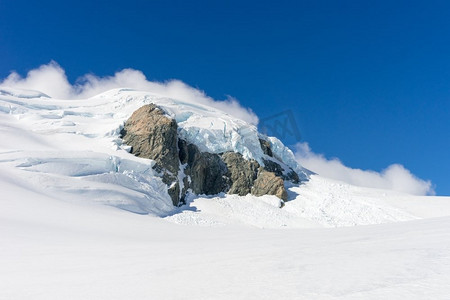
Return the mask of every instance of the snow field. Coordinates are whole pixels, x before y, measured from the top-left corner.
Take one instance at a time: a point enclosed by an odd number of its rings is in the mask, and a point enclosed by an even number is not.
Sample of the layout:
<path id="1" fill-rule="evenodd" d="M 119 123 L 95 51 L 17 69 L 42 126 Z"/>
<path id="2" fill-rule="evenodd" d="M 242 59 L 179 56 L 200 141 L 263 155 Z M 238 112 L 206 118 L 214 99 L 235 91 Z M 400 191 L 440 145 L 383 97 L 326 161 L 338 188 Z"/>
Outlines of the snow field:
<path id="1" fill-rule="evenodd" d="M 19 199 L 0 211 L 0 274 L 1 282 L 0 299 L 155 299 L 272 299 L 276 298 L 305 299 L 446 299 L 450 290 L 448 284 L 450 277 L 450 217 L 356 227 L 278 230 L 243 227 L 238 224 L 219 227 L 179 226 L 148 215 L 138 215 L 107 207 L 69 203 L 35 194 L 25 187 L 2 186 Z"/>

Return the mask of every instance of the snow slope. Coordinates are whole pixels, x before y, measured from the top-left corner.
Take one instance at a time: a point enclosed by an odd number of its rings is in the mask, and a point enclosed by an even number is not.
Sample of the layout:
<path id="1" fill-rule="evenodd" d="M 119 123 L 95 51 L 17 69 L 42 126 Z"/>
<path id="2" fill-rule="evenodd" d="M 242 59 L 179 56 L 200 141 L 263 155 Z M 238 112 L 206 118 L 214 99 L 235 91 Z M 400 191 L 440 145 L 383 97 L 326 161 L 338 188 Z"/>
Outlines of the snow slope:
<path id="1" fill-rule="evenodd" d="M 0 299 L 187 299 L 275 299 L 399 299 L 446 299 L 450 293 L 450 231 L 450 197 L 420 197 L 381 190 L 356 187 L 314 175 L 302 185 L 289 187 L 289 200 L 282 209 L 280 200 L 272 195 L 264 197 L 225 195 L 191 197 L 185 207 L 174 209 L 163 182 L 152 171 L 153 161 L 134 157 L 118 137 L 122 125 L 134 110 L 147 103 L 156 103 L 179 122 L 181 135 L 206 151 L 217 152 L 232 150 L 260 161 L 259 136 L 255 127 L 215 109 L 159 95 L 123 89 L 110 91 L 87 100 L 54 100 L 39 92 L 0 88 Z M 305 171 L 293 161 L 292 152 L 275 139 L 264 137 L 270 140 L 277 155 L 299 172 Z"/>
<path id="2" fill-rule="evenodd" d="M 3 201 L 0 215 L 0 299 L 447 299 L 450 292 L 450 217 L 354 227 L 282 230 L 268 229 L 263 230 L 235 225 L 217 227 L 179 226 L 151 216 L 134 214 L 104 206 L 85 206 L 45 197 L 27 188 L 2 181 L 3 196 L 13 201 Z"/>

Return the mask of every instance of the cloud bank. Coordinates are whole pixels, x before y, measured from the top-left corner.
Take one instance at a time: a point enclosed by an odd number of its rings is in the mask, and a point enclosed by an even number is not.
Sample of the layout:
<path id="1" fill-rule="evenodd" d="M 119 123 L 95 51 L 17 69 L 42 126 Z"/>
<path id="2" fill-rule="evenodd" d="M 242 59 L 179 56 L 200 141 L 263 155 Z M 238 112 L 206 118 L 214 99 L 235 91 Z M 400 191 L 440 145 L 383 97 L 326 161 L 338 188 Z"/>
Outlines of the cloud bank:
<path id="1" fill-rule="evenodd" d="M 194 88 L 178 80 L 172 80 L 165 82 L 161 82 L 149 81 L 141 71 L 132 69 L 125 69 L 115 73 L 113 76 L 101 77 L 92 74 L 88 74 L 81 77 L 73 84 L 69 82 L 64 69 L 53 61 L 28 72 L 25 77 L 21 77 L 17 72 L 13 72 L 5 79 L 0 83 L 0 87 L 9 87 L 30 90 L 34 90 L 42 92 L 54 98 L 61 99 L 78 99 L 89 98 L 109 90 L 117 88 L 127 88 L 156 93 L 168 98 L 181 99 L 187 102 L 203 104 L 219 109 L 229 114 L 255 125 L 258 123 L 258 118 L 252 110 L 248 108 L 242 107 L 236 99 L 229 97 L 227 99 L 218 101 L 208 96 L 202 91 Z"/>
<path id="2" fill-rule="evenodd" d="M 400 164 L 392 164 L 380 172 L 350 168 L 346 166 L 337 158 L 327 159 L 323 155 L 312 152 L 307 143 L 298 143 L 296 146 L 295 156 L 299 163 L 306 168 L 322 176 L 342 181 L 357 186 L 368 187 L 392 190 L 417 195 L 434 195 L 435 192 L 430 181 L 425 181 L 414 176 L 410 171 Z"/>

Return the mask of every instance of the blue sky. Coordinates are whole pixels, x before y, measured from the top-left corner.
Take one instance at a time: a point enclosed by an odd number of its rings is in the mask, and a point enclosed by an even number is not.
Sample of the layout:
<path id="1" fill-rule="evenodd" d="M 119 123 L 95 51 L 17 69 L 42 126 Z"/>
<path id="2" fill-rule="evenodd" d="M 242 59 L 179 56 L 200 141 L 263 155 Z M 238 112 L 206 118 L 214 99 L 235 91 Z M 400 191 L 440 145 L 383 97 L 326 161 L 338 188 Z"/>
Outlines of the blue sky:
<path id="1" fill-rule="evenodd" d="M 450 195 L 450 74 L 450 1 L 332 1 L 159 1 L 42 1 L 6 0 L 0 2 L 0 78 L 6 78 L 12 69 L 25 76 L 29 70 L 54 60 L 61 65 L 72 82 L 89 71 L 99 76 L 110 75 L 126 67 L 140 70 L 151 80 L 162 81 L 175 78 L 202 90 L 215 99 L 223 99 L 230 95 L 238 99 L 243 106 L 249 107 L 262 119 L 287 110 L 292 111 L 302 137 L 316 153 L 338 158 L 348 167 L 380 171 L 394 163 L 402 164 L 418 177 L 432 182 L 438 195 Z"/>

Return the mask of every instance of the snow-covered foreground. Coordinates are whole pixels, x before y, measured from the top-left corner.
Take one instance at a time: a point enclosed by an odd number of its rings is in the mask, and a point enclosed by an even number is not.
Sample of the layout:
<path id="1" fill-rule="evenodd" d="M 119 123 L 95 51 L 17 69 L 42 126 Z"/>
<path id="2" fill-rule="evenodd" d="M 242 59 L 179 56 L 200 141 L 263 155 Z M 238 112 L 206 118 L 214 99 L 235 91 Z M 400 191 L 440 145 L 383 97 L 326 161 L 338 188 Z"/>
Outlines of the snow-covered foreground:
<path id="1" fill-rule="evenodd" d="M 33 192 L 11 186 L 6 196 L 12 196 L 16 200 L 7 203 L 3 200 L 0 215 L 0 299 L 401 299 L 447 299 L 450 292 L 450 217 L 377 225 L 335 228 L 275 230 L 233 226 L 215 227 L 183 226 L 172 224 L 158 218 L 100 206 L 83 206 L 37 197 Z"/>
<path id="2" fill-rule="evenodd" d="M 206 150 L 214 152 L 229 150 L 240 151 L 244 156 L 259 159 L 258 134 L 255 127 L 211 108 L 147 93 L 127 90 L 114 90 L 87 100 L 55 100 L 37 92 L 0 89 L 0 299 L 287 299 L 396 299 L 447 299 L 450 292 L 450 197 L 420 197 L 381 190 L 356 187 L 314 175 L 302 185 L 289 187 L 289 200 L 282 209 L 280 200 L 273 196 L 255 196 L 218 195 L 211 197 L 191 197 L 185 207 L 175 209 L 160 178 L 152 170 L 153 162 L 130 155 L 119 137 L 120 128 L 135 109 L 149 102 L 157 103 L 179 122 L 181 135 Z M 301 173 L 302 168 L 292 161 L 293 155 L 275 139 L 270 139 L 276 153 Z"/>

